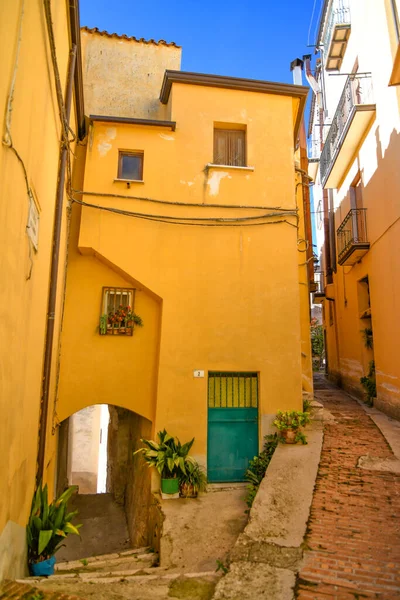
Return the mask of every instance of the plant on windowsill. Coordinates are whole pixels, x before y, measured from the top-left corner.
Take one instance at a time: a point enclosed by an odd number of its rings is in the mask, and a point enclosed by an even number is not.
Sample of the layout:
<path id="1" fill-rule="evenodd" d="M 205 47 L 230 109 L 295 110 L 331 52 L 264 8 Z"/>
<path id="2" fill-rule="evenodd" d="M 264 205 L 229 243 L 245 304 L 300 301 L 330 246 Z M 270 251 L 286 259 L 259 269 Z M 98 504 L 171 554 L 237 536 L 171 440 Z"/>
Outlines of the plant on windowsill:
<path id="1" fill-rule="evenodd" d="M 103 314 L 100 318 L 99 331 L 100 335 L 126 335 L 131 336 L 135 326 L 142 327 L 143 325 L 143 319 L 133 311 L 130 306 L 125 306 L 120 305 L 115 311 L 111 311 L 107 314 Z"/>
<path id="2" fill-rule="evenodd" d="M 140 439 L 147 447 L 138 449 L 133 455 L 141 453 L 148 466 L 156 468 L 161 476 L 161 490 L 163 494 L 173 495 L 179 493 L 179 479 L 182 474 L 186 474 L 186 468 L 188 464 L 195 464 L 194 459 L 188 454 L 194 442 L 194 438 L 189 442 L 182 445 L 178 439 L 170 436 L 165 429 L 158 433 L 158 442 L 151 440 Z"/>
<path id="3" fill-rule="evenodd" d="M 280 441 L 289 444 L 297 444 L 300 440 L 303 444 L 307 444 L 306 436 L 302 432 L 301 428 L 310 423 L 310 413 L 299 411 L 278 411 L 275 419 L 272 424 L 280 431 Z"/>
<path id="4" fill-rule="evenodd" d="M 366 397 L 365 401 L 367 405 L 372 406 L 377 394 L 376 387 L 375 363 L 373 359 L 369 364 L 369 370 L 367 376 L 360 378 L 360 382 L 365 390 Z"/>
<path id="5" fill-rule="evenodd" d="M 72 495 L 78 490 L 77 486 L 72 486 L 63 492 L 60 497 L 49 504 L 47 484 L 43 487 L 39 484 L 32 501 L 30 518 L 26 528 L 27 538 L 29 570 L 33 576 L 48 576 L 54 574 L 55 553 L 60 549 L 69 533 L 79 535 L 80 525 L 73 525 L 71 521 L 79 511 L 67 513 L 67 504 Z"/>

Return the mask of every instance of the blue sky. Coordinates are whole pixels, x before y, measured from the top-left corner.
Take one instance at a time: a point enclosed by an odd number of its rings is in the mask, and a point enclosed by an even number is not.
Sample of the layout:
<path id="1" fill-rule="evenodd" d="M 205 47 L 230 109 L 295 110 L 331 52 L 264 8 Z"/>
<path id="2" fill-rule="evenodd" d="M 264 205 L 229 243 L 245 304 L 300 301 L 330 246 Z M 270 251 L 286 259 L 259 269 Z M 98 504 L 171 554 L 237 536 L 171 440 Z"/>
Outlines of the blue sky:
<path id="1" fill-rule="evenodd" d="M 122 0 L 80 0 L 81 24 L 121 34 L 172 41 L 182 46 L 182 70 L 286 82 L 291 83 L 290 61 L 311 52 L 314 48 L 307 48 L 309 27 L 315 3 L 314 17 L 311 27 L 309 44 L 313 44 L 317 17 L 323 0 L 263 0 L 231 1 L 205 0 L 201 2 L 193 0 L 148 1 Z"/>
<path id="2" fill-rule="evenodd" d="M 315 43 L 316 31 L 323 0 L 249 0 L 240 2 L 236 0 L 205 0 L 201 2 L 193 0 L 148 1 L 128 0 L 80 0 L 81 24 L 120 34 L 132 35 L 139 38 L 173 41 L 182 46 L 182 70 L 293 83 L 290 67 L 291 61 L 308 53 L 313 53 L 314 48 L 306 46 Z"/>

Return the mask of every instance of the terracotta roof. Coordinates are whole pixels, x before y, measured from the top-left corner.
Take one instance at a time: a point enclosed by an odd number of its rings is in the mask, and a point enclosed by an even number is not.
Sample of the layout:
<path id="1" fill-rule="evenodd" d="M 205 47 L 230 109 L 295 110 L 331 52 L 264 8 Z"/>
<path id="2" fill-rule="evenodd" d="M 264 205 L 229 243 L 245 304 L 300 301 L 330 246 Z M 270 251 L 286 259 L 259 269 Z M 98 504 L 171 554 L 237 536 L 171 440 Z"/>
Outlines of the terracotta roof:
<path id="1" fill-rule="evenodd" d="M 89 33 L 97 33 L 100 35 L 105 36 L 111 38 L 115 38 L 128 40 L 146 44 L 162 45 L 171 47 L 182 48 L 174 42 L 166 42 L 165 40 L 161 40 L 157 41 L 153 39 L 147 40 L 143 38 L 139 39 L 133 36 L 129 36 L 125 34 L 110 33 L 105 30 L 101 31 L 96 27 L 90 28 L 86 26 L 81 27 L 81 31 L 85 31 Z"/>

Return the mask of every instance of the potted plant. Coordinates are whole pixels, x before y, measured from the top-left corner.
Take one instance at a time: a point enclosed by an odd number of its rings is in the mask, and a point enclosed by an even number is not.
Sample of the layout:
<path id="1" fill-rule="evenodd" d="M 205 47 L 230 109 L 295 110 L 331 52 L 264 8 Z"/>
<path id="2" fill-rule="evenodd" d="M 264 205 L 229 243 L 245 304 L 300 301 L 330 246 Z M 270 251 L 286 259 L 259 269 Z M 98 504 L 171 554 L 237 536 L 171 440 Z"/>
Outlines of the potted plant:
<path id="1" fill-rule="evenodd" d="M 99 330 L 100 335 L 105 335 L 107 334 L 108 320 L 108 315 L 106 314 L 104 314 L 100 317 Z"/>
<path id="2" fill-rule="evenodd" d="M 27 535 L 28 557 L 29 569 L 32 575 L 39 576 L 48 576 L 54 573 L 55 558 L 54 554 L 59 550 L 68 534 L 72 533 L 78 535 L 81 525 L 73 525 L 71 521 L 76 515 L 78 511 L 67 513 L 67 504 L 73 493 L 77 491 L 77 486 L 72 486 L 63 492 L 60 497 L 49 504 L 47 483 L 43 489 L 40 483 L 33 498 L 30 517 L 26 529 Z"/>
<path id="3" fill-rule="evenodd" d="M 108 314 L 108 323 L 111 329 L 111 333 L 115 335 L 125 334 L 126 335 L 132 335 L 133 330 L 135 325 L 139 326 L 143 326 L 143 321 L 140 316 L 133 312 L 130 306 L 125 306 L 120 305 L 119 308 L 114 311 L 110 311 Z"/>
<path id="4" fill-rule="evenodd" d="M 185 498 L 197 498 L 199 492 L 205 492 L 207 485 L 207 477 L 203 468 L 194 459 L 193 462 L 188 462 L 185 466 L 185 472 L 181 472 L 179 479 L 179 489 L 180 497 Z"/>
<path id="5" fill-rule="evenodd" d="M 178 439 L 170 436 L 165 429 L 158 433 L 159 442 L 142 439 L 141 440 L 147 447 L 138 449 L 134 454 L 141 453 L 148 466 L 156 468 L 161 476 L 161 489 L 162 493 L 171 495 L 179 493 L 179 477 L 181 473 L 186 473 L 186 467 L 195 461 L 188 454 L 194 442 L 194 438 L 189 442 L 182 445 Z"/>
<path id="6" fill-rule="evenodd" d="M 373 331 L 371 327 L 367 327 L 361 331 L 364 341 L 365 346 L 368 350 L 373 348 Z"/>
<path id="7" fill-rule="evenodd" d="M 296 411 L 278 411 L 275 419 L 272 424 L 280 431 L 282 441 L 289 444 L 295 444 L 300 440 L 303 444 L 307 444 L 306 438 L 300 429 L 310 422 L 310 415 L 308 412 Z"/>
<path id="8" fill-rule="evenodd" d="M 366 402 L 369 406 L 373 406 L 374 400 L 377 396 L 376 383 L 376 376 L 375 363 L 373 359 L 369 364 L 369 370 L 367 376 L 360 378 L 360 382 L 365 389 L 366 397 Z"/>

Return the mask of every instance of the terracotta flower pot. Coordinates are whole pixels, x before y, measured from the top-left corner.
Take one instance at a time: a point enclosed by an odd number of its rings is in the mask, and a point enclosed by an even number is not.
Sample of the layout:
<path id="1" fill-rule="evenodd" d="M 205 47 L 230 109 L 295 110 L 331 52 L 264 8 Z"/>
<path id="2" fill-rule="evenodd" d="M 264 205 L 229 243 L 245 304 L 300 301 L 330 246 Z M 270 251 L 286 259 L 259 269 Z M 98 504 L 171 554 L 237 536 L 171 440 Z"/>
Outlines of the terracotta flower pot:
<path id="1" fill-rule="evenodd" d="M 298 432 L 298 429 L 288 429 L 280 431 L 283 438 L 287 444 L 296 444 L 296 436 Z"/>
<path id="2" fill-rule="evenodd" d="M 196 491 L 195 490 L 193 485 L 189 483 L 183 483 L 180 485 L 179 494 L 180 492 L 180 497 L 185 498 L 197 498 L 198 496 L 198 492 Z"/>

